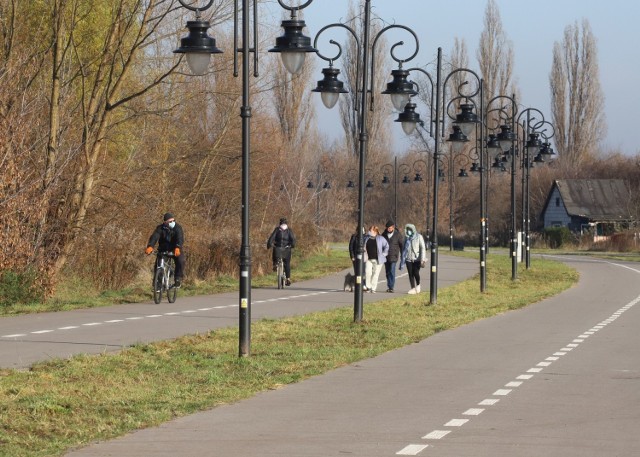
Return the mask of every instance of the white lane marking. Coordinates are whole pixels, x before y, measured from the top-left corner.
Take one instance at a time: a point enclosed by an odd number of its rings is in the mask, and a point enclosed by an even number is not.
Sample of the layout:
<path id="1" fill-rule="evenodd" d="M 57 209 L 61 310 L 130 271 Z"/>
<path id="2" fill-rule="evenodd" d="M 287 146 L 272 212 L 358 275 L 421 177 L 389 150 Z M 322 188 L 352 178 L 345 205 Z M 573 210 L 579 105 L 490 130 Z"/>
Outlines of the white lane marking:
<path id="1" fill-rule="evenodd" d="M 395 454 L 398 455 L 416 455 L 429 446 L 430 445 L 420 445 L 412 444 L 407 446 Z"/>
<path id="2" fill-rule="evenodd" d="M 165 316 L 173 316 L 181 314 L 178 312 L 167 312 L 169 313 L 164 313 Z"/>
<path id="3" fill-rule="evenodd" d="M 471 408 L 464 412 L 463 415 L 470 415 L 475 416 L 480 415 L 483 411 L 484 413 L 485 409 L 479 408 Z"/>
<path id="4" fill-rule="evenodd" d="M 66 330 L 80 328 L 77 326 L 65 326 L 67 327 L 61 327 L 57 329 L 59 330 Z"/>
<path id="5" fill-rule="evenodd" d="M 93 323 L 87 323 L 81 325 L 83 326 L 98 326 L 104 324 L 100 322 L 91 322 Z"/>
<path id="6" fill-rule="evenodd" d="M 2 338 L 13 338 L 26 336 L 26 334 L 14 334 L 10 335 L 3 335 Z"/>
<path id="7" fill-rule="evenodd" d="M 42 330 L 38 331 L 30 332 L 32 334 L 41 334 L 53 332 L 55 330 Z"/>
<path id="8" fill-rule="evenodd" d="M 544 369 L 539 367 L 549 366 L 555 361 L 559 360 L 559 356 L 563 356 L 575 348 L 587 338 L 608 324 L 613 322 L 624 312 L 640 301 L 640 294 L 638 297 L 613 314 L 610 318 L 602 322 L 588 331 L 581 334 L 573 340 L 573 344 L 569 344 L 560 351 L 554 353 L 552 357 L 547 357 L 544 362 L 538 363 L 538 367 L 529 369 L 526 373 L 538 373 Z M 450 433 L 450 430 L 435 430 L 422 438 L 424 439 L 440 439 Z M 459 427 L 465 424 L 465 419 L 453 419 L 445 424 L 445 427 Z M 499 399 L 488 398 L 477 404 L 480 406 L 490 406 L 494 405 L 500 401 Z M 505 396 L 513 391 L 509 389 L 501 389 L 492 394 L 496 396 Z M 467 415 L 480 414 L 485 409 L 474 408 L 468 410 L 463 414 Z M 534 374 L 522 374 L 517 377 L 518 380 L 528 380 L 533 378 Z M 512 381 L 508 383 L 505 387 L 517 387 L 524 383 Z M 400 454 L 406 449 L 412 449 L 413 445 L 409 445 L 397 454 Z M 631 269 L 639 273 L 640 270 Z M 412 454 L 402 454 L 403 455 L 414 455 Z"/>
<path id="9" fill-rule="evenodd" d="M 469 419 L 453 419 L 443 425 L 446 427 L 446 426 L 453 427 L 460 427 L 469 422 Z"/>
<path id="10" fill-rule="evenodd" d="M 208 311 L 212 309 L 213 308 L 202 308 L 198 309 L 198 311 Z M 257 303 L 259 302 L 255 302 L 253 303 Z"/>
<path id="11" fill-rule="evenodd" d="M 150 315 L 144 316 L 148 318 L 153 318 L 162 317 L 162 315 L 160 314 L 153 314 L 155 315 Z"/>
<path id="12" fill-rule="evenodd" d="M 124 322 L 124 320 L 120 319 L 115 319 L 106 321 L 104 322 L 108 323 L 113 323 Z"/>
<path id="13" fill-rule="evenodd" d="M 128 317 L 124 319 L 126 320 L 140 320 L 144 318 L 141 316 L 137 316 L 135 317 Z"/>
<path id="14" fill-rule="evenodd" d="M 184 310 L 186 311 L 182 311 L 182 313 L 195 313 L 198 311 L 194 310 Z"/>
<path id="15" fill-rule="evenodd" d="M 422 439 L 432 439 L 437 440 L 441 439 L 447 435 L 452 431 L 449 430 L 435 430 L 422 437 Z"/>

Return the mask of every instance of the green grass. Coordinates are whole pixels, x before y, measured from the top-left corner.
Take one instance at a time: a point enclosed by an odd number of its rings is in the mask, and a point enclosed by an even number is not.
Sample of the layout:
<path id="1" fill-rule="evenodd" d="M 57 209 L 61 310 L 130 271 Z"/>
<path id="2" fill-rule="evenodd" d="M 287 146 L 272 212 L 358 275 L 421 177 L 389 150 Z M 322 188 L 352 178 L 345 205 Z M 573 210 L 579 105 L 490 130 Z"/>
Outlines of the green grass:
<path id="1" fill-rule="evenodd" d="M 66 450 L 98 440 L 110 439 L 134 430 L 156 425 L 176 417 L 250 397 L 259 392 L 302 380 L 329 370 L 422 340 L 436 333 L 527 305 L 557 293 L 571 286 L 578 279 L 575 271 L 560 263 L 536 259 L 531 269 L 520 272 L 518 281 L 511 281 L 509 257 L 492 256 L 488 264 L 488 292 L 480 295 L 477 277 L 439 291 L 437 305 L 425 306 L 429 294 L 402 297 L 365 305 L 363 323 L 353 324 L 353 311 L 350 307 L 292 318 L 260 321 L 252 324 L 252 355 L 248 358 L 237 358 L 238 338 L 237 329 L 231 328 L 150 344 L 141 344 L 118 353 L 79 357 L 37 364 L 30 371 L 0 370 L 0 455 L 13 457 L 62 455 Z"/>

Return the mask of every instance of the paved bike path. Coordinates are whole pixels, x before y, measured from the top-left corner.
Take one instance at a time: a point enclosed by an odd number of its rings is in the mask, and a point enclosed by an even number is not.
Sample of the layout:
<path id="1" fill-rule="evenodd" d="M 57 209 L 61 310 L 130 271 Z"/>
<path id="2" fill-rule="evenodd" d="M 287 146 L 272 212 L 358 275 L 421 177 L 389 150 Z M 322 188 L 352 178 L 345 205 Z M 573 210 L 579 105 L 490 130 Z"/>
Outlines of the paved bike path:
<path id="1" fill-rule="evenodd" d="M 86 353 L 93 354 L 118 350 L 136 343 L 143 343 L 174 338 L 188 334 L 203 333 L 212 329 L 238 326 L 238 292 L 206 296 L 178 297 L 177 303 L 169 304 L 165 300 L 159 305 L 149 302 L 52 313 L 46 313 L 0 318 L 0 368 L 25 368 L 36 362 Z M 314 280 L 296 283 L 280 291 L 275 287 L 252 290 L 252 320 L 299 315 L 317 311 L 353 305 L 353 294 L 343 291 L 345 272 Z M 445 287 L 477 273 L 477 260 L 443 255 L 439 256 L 439 287 Z M 406 272 L 399 272 L 395 295 L 406 293 L 410 287 Z M 364 304 L 388 298 L 391 293 L 364 294 Z M 428 302 L 428 270 L 424 269 L 422 283 L 424 299 Z M 386 281 L 382 272 L 378 290 L 386 290 Z"/>
<path id="2" fill-rule="evenodd" d="M 640 268 L 632 264 L 566 259 L 582 274 L 578 285 L 557 296 L 530 306 L 435 335 L 421 342 L 276 390 L 262 393 L 244 401 L 195 414 L 69 453 L 67 457 L 177 457 L 215 456 L 270 457 L 384 456 L 413 455 L 432 457 L 537 457 L 541 456 L 588 457 L 640 455 L 640 438 L 636 430 L 640 419 L 640 359 L 636 353 L 640 343 L 640 286 Z"/>

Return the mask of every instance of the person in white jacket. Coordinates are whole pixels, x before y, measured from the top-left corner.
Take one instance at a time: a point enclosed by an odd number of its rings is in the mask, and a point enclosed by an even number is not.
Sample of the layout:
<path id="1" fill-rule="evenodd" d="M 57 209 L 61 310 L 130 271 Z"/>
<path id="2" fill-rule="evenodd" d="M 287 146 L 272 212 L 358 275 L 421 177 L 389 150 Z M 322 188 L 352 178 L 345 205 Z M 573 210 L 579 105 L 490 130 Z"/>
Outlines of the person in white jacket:
<path id="1" fill-rule="evenodd" d="M 412 224 L 405 224 L 405 240 L 404 247 L 402 251 L 401 260 L 399 268 L 401 271 L 406 264 L 411 288 L 407 293 L 414 294 L 420 293 L 420 269 L 426 265 L 426 248 L 424 240 L 421 234 L 417 232 L 416 227 Z"/>

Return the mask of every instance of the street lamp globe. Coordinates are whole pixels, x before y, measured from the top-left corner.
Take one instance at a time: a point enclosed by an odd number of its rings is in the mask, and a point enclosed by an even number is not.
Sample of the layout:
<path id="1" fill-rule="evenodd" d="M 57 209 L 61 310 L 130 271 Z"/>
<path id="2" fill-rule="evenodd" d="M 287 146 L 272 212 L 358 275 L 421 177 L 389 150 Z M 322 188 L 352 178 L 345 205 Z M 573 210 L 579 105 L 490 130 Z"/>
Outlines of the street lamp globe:
<path id="1" fill-rule="evenodd" d="M 453 132 L 448 136 L 450 137 L 446 140 L 451 143 L 452 149 L 455 154 L 461 151 L 465 143 L 469 141 L 467 136 L 463 132 L 460 126 L 456 124 L 452 126 Z"/>
<path id="2" fill-rule="evenodd" d="M 203 20 L 187 21 L 187 27 L 189 31 L 188 36 L 181 39 L 179 48 L 172 52 L 185 54 L 188 65 L 192 74 L 199 76 L 204 75 L 207 71 L 211 54 L 222 53 L 222 51 L 216 47 L 216 42 L 214 38 L 210 37 L 207 33 L 210 23 Z"/>
<path id="3" fill-rule="evenodd" d="M 496 137 L 501 149 L 506 153 L 510 151 L 514 143 L 515 139 L 515 134 L 511 130 L 511 128 L 507 125 L 501 125 L 501 131 Z"/>
<path id="4" fill-rule="evenodd" d="M 302 69 L 305 59 L 306 52 L 318 52 L 311 44 L 311 39 L 302 32 L 306 25 L 305 20 L 298 20 L 296 16 L 296 10 L 292 10 L 292 16 L 290 20 L 283 20 L 281 24 L 284 31 L 282 36 L 276 38 L 276 46 L 270 49 L 269 52 L 275 52 L 280 54 L 283 63 L 286 69 L 292 74 L 298 74 Z"/>
<path id="5" fill-rule="evenodd" d="M 336 105 L 341 93 L 349 93 L 344 87 L 344 83 L 338 79 L 339 69 L 331 67 L 322 69 L 322 71 L 324 78 L 318 81 L 316 88 L 311 91 L 314 92 L 320 92 L 322 103 L 329 109 L 333 108 Z"/>
<path id="6" fill-rule="evenodd" d="M 410 100 L 410 97 L 417 94 L 417 92 L 414 88 L 414 84 L 410 81 L 408 81 L 409 71 L 401 69 L 394 69 L 391 73 L 393 80 L 387 84 L 387 89 L 381 93 L 391 95 L 391 100 L 394 107 L 397 111 L 403 111 L 405 107 Z"/>
<path id="7" fill-rule="evenodd" d="M 403 113 L 402 111 L 394 122 L 400 122 L 405 133 L 405 134 L 410 135 L 415 131 L 417 124 L 422 123 L 419 113 L 415 111 L 416 107 L 415 103 L 410 102 L 405 105 Z"/>
<path id="8" fill-rule="evenodd" d="M 473 111 L 474 105 L 470 103 L 460 104 L 460 112 L 456 116 L 456 123 L 460 128 L 465 136 L 469 136 L 472 132 L 478 122 L 479 122 L 478 117 Z"/>

